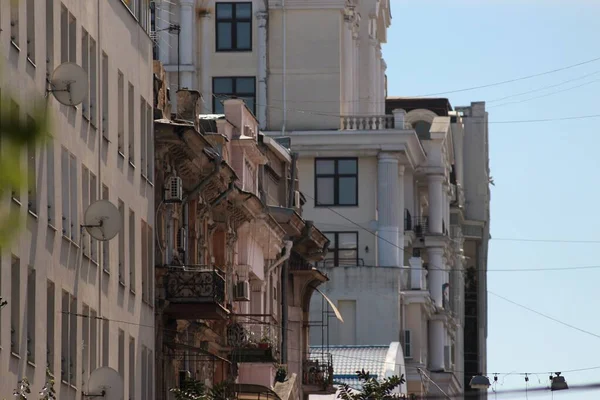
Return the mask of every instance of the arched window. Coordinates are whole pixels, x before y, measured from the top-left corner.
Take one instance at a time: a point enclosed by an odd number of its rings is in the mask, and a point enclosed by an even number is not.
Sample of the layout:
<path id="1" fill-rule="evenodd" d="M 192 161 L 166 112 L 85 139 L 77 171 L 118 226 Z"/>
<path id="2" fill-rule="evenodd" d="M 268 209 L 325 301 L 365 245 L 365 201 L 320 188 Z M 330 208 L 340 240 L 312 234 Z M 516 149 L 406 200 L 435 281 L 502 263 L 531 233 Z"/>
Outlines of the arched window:
<path id="1" fill-rule="evenodd" d="M 413 128 L 416 132 L 418 136 L 421 140 L 426 140 L 430 139 L 430 131 L 431 123 L 426 122 L 421 120 L 414 123 L 413 124 Z"/>

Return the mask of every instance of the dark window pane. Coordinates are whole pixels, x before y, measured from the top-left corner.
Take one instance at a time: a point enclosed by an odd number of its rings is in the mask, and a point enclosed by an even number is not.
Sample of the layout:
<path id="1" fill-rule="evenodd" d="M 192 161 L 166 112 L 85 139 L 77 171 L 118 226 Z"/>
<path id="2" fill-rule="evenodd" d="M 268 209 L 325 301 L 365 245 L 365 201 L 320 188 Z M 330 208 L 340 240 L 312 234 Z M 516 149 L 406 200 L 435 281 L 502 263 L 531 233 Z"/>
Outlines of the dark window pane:
<path id="1" fill-rule="evenodd" d="M 250 109 L 254 114 L 255 112 L 255 110 L 254 97 L 240 97 L 245 103 L 249 110 Z"/>
<path id="2" fill-rule="evenodd" d="M 356 177 L 339 177 L 339 204 L 344 205 L 353 205 L 357 203 L 356 198 Z"/>
<path id="3" fill-rule="evenodd" d="M 233 9 L 232 4 L 228 3 L 217 3 L 217 9 L 216 7 L 217 15 L 217 19 L 231 19 L 233 16 Z"/>
<path id="4" fill-rule="evenodd" d="M 232 47 L 231 27 L 231 23 L 227 22 L 217 22 L 217 50 L 231 49 Z"/>
<path id="5" fill-rule="evenodd" d="M 334 174 L 335 172 L 335 161 L 333 160 L 317 160 L 316 163 L 316 173 L 319 174 Z"/>
<path id="6" fill-rule="evenodd" d="M 236 81 L 236 92 L 240 94 L 254 94 L 255 92 L 255 82 L 254 78 L 237 78 Z"/>
<path id="7" fill-rule="evenodd" d="M 342 265 L 353 265 L 356 263 L 357 255 L 357 251 L 355 250 L 340 250 L 338 253 L 339 260 L 339 264 Z"/>
<path id="8" fill-rule="evenodd" d="M 343 249 L 356 249 L 357 247 L 357 235 L 354 233 L 339 233 L 338 235 L 339 245 L 338 243 L 338 248 Z"/>
<path id="9" fill-rule="evenodd" d="M 423 121 L 417 121 L 417 122 L 413 124 L 413 126 L 419 138 L 424 139 L 429 139 L 430 137 L 430 130 L 431 124 L 427 122 Z"/>
<path id="10" fill-rule="evenodd" d="M 236 18 L 251 18 L 252 11 L 251 7 L 251 3 L 242 3 L 236 5 Z"/>
<path id="11" fill-rule="evenodd" d="M 338 173 L 341 174 L 356 174 L 357 172 L 357 161 L 355 160 L 345 160 L 341 159 L 343 160 L 338 160 Z"/>
<path id="12" fill-rule="evenodd" d="M 251 49 L 251 22 L 237 22 L 237 38 L 236 49 Z"/>
<path id="13" fill-rule="evenodd" d="M 323 234 L 328 238 L 329 242 L 330 240 L 329 249 L 335 249 L 336 247 L 335 233 L 325 233 Z"/>
<path id="14" fill-rule="evenodd" d="M 317 205 L 330 205 L 334 203 L 334 178 L 317 178 Z"/>
<path id="15" fill-rule="evenodd" d="M 224 112 L 224 108 L 223 101 L 229 98 L 229 96 L 216 96 L 216 97 L 214 101 L 214 106 L 213 113 L 216 114 L 223 114 Z"/>
<path id="16" fill-rule="evenodd" d="M 215 78 L 213 82 L 213 93 L 218 94 L 229 94 L 233 93 L 233 88 L 232 79 L 230 78 Z"/>

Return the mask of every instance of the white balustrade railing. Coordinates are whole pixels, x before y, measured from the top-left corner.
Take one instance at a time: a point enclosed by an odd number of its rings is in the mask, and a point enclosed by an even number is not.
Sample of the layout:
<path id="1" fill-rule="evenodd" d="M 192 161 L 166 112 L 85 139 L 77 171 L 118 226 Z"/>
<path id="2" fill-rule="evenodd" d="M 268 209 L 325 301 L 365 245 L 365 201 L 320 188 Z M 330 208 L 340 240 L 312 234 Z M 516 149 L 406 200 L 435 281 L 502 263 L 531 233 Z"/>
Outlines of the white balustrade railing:
<path id="1" fill-rule="evenodd" d="M 394 129 L 394 115 L 372 115 L 370 116 L 341 116 L 340 121 L 340 130 L 379 130 Z"/>

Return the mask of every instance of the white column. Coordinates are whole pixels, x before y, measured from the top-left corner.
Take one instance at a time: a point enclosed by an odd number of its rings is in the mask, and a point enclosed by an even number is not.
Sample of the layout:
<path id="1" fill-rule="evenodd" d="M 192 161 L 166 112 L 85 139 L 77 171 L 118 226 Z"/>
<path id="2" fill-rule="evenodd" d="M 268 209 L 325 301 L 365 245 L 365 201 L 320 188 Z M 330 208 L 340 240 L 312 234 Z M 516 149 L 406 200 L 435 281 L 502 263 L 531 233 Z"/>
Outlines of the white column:
<path id="1" fill-rule="evenodd" d="M 443 320 L 437 319 L 431 319 L 429 325 L 429 367 L 430 371 L 441 371 L 445 370 L 444 353 L 445 336 L 446 334 Z"/>
<path id="2" fill-rule="evenodd" d="M 443 210 L 443 188 L 442 183 L 445 178 L 441 175 L 428 175 L 428 188 L 429 208 L 428 225 L 430 233 L 442 233 L 442 220 L 444 215 Z"/>
<path id="3" fill-rule="evenodd" d="M 382 115 L 386 115 L 385 111 L 386 89 L 386 74 L 387 66 L 384 59 L 382 57 L 380 61 L 381 69 L 381 87 L 382 99 L 380 113 Z"/>
<path id="4" fill-rule="evenodd" d="M 267 119 L 267 37 L 267 24 L 268 12 L 261 10 L 256 13 L 257 18 L 258 32 L 257 38 L 258 42 L 258 93 L 257 100 L 258 120 L 261 129 L 266 129 Z"/>
<path id="5" fill-rule="evenodd" d="M 352 62 L 353 66 L 352 71 L 353 98 L 352 109 L 352 113 L 355 115 L 359 113 L 360 107 L 360 96 L 359 75 L 360 71 L 359 50 L 359 42 L 358 37 L 357 28 L 353 27 L 353 43 Z"/>
<path id="6" fill-rule="evenodd" d="M 201 91 L 207 108 L 214 112 L 212 109 L 212 95 L 211 72 L 210 64 L 211 58 L 211 54 L 213 47 L 213 37 L 211 30 L 211 18 L 210 14 L 204 14 L 201 19 L 202 37 L 202 52 L 201 71 L 202 89 Z"/>
<path id="7" fill-rule="evenodd" d="M 400 266 L 404 266 L 405 251 L 404 250 L 404 211 L 405 207 L 404 186 L 404 173 L 405 167 L 402 165 L 398 165 L 398 199 L 396 205 L 398 212 L 398 223 L 399 227 L 398 234 L 398 258 Z"/>
<path id="8" fill-rule="evenodd" d="M 369 74 L 370 80 L 368 90 L 368 104 L 367 106 L 368 114 L 373 115 L 376 113 L 377 90 L 376 92 L 378 77 L 377 68 L 377 40 L 370 36 L 368 45 L 369 49 Z"/>
<path id="9" fill-rule="evenodd" d="M 445 274 L 446 276 L 445 266 L 443 260 L 443 249 L 440 247 L 431 247 L 427 249 L 429 262 L 428 275 L 430 295 L 434 304 L 435 305 L 440 308 L 443 306 L 443 285 L 445 282 Z"/>
<path id="10" fill-rule="evenodd" d="M 194 0 L 180 0 L 180 50 L 180 62 L 182 66 L 191 66 L 193 63 L 193 54 L 194 50 L 193 46 L 194 40 L 194 22 L 195 18 L 194 7 Z M 193 79 L 193 72 L 188 69 L 180 72 L 181 76 L 181 87 L 193 88 L 192 77 Z"/>
<path id="11" fill-rule="evenodd" d="M 401 266 L 398 258 L 399 252 L 398 244 L 399 232 L 399 213 L 398 204 L 399 200 L 398 175 L 398 158 L 394 154 L 388 153 L 380 153 L 378 159 L 378 262 L 378 266 Z"/>
<path id="12" fill-rule="evenodd" d="M 375 83 L 374 92 L 374 108 L 373 113 L 377 115 L 382 115 L 381 109 L 382 101 L 383 103 L 382 82 L 383 78 L 381 74 L 381 62 L 382 58 L 381 47 L 380 43 L 377 42 L 375 50 L 374 71 L 375 76 L 374 85 Z"/>
<path id="13" fill-rule="evenodd" d="M 343 26 L 343 50 L 342 48 L 344 62 L 343 67 L 343 74 L 341 96 L 342 101 L 341 110 L 343 115 L 352 115 L 353 85 L 353 63 L 354 47 L 352 29 L 352 21 L 347 18 Z"/>

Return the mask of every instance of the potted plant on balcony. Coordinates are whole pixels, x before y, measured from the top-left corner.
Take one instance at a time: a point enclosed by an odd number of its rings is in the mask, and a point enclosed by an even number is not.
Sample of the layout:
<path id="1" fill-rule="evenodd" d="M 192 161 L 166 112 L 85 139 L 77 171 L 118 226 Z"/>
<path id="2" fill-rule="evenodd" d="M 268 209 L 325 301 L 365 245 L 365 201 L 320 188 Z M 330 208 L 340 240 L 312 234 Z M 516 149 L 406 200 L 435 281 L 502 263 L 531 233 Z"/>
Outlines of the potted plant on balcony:
<path id="1" fill-rule="evenodd" d="M 265 336 L 263 336 L 259 342 L 257 347 L 263 350 L 266 350 L 272 347 L 272 345 L 269 337 Z"/>

